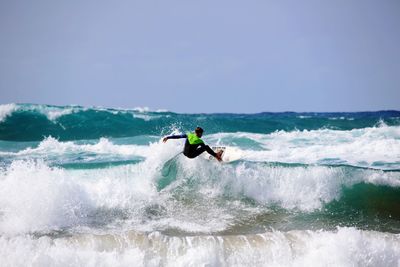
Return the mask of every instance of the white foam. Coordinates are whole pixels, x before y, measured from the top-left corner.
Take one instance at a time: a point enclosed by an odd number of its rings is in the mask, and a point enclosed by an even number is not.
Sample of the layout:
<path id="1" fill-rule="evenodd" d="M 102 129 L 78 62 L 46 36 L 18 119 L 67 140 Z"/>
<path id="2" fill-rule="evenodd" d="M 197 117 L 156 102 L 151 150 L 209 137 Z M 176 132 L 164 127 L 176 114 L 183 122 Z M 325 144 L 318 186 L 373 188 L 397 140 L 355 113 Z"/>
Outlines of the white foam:
<path id="1" fill-rule="evenodd" d="M 95 144 L 78 145 L 73 142 L 61 142 L 53 138 L 47 138 L 36 148 L 31 148 L 18 152 L 21 155 L 27 155 L 31 158 L 34 153 L 45 156 L 49 154 L 60 155 L 72 153 L 90 152 L 99 154 L 128 155 L 143 155 L 147 158 L 139 164 L 96 170 L 66 171 L 55 168 L 49 168 L 43 163 L 38 164 L 24 161 L 14 162 L 10 170 L 4 170 L 1 175 L 9 182 L 11 187 L 14 180 L 16 189 L 20 183 L 38 185 L 34 180 L 37 173 L 41 174 L 39 184 L 53 183 L 54 179 L 71 183 L 83 192 L 95 207 L 122 208 L 129 208 L 134 198 L 132 194 L 137 194 L 143 205 L 151 204 L 153 200 L 147 198 L 155 194 L 161 199 L 168 198 L 175 188 L 185 186 L 188 182 L 195 192 L 202 194 L 208 199 L 217 198 L 229 194 L 239 198 L 243 195 L 263 204 L 277 204 L 284 208 L 311 211 L 322 208 L 324 204 L 340 198 L 342 186 L 349 186 L 362 182 L 395 187 L 400 187 L 400 173 L 375 170 L 352 169 L 350 176 L 346 168 L 321 166 L 295 167 L 288 167 L 271 165 L 260 163 L 243 162 L 236 164 L 221 164 L 205 160 L 201 158 L 188 159 L 183 156 L 177 157 L 178 170 L 176 179 L 160 194 L 155 193 L 155 185 L 160 177 L 160 170 L 165 162 L 181 151 L 182 140 L 171 140 L 164 144 L 160 142 L 151 144 L 147 146 L 125 145 L 116 145 L 104 138 Z M 151 230 L 172 227 L 178 228 L 188 231 L 206 231 L 223 230 L 232 218 L 229 212 L 213 207 L 217 221 L 212 221 L 209 217 L 205 217 L 208 222 L 200 223 L 196 228 L 192 225 L 197 222 L 191 219 L 191 210 L 177 221 L 174 212 L 178 208 L 177 203 L 168 203 L 172 205 L 168 216 L 162 220 L 149 223 L 141 229 Z M 15 203 L 8 203 L 15 198 L 10 197 L 6 206 L 11 210 L 21 204 L 17 198 Z M 137 183 L 135 191 L 131 187 L 133 182 Z M 27 194 L 26 198 L 31 199 L 32 195 Z M 54 188 L 62 187 L 56 183 Z M 225 218 L 221 219 L 224 214 L 228 214 Z"/>
<path id="2" fill-rule="evenodd" d="M 127 210 L 130 217 L 126 222 L 144 228 L 154 227 L 167 228 L 180 223 L 173 220 L 176 206 L 173 200 L 167 211 L 171 214 L 166 220 L 157 222 L 144 222 L 149 226 L 143 225 L 143 219 L 146 215 L 145 207 L 161 202 L 163 206 L 166 198 L 170 197 L 168 192 L 165 196 L 157 194 L 155 183 L 155 179 L 159 174 L 161 165 L 178 152 L 176 147 L 171 141 L 168 144 L 155 143 L 150 145 L 151 153 L 146 161 L 138 164 L 121 166 L 103 169 L 75 170 L 65 170 L 47 166 L 45 162 L 32 160 L 24 161 L 19 160 L 15 161 L 7 168 L 0 171 L 0 212 L 2 216 L 0 222 L 0 232 L 11 233 L 42 231 L 85 225 L 90 214 L 99 209 L 108 209 Z M 52 149 L 62 153 L 76 145 L 71 142 L 61 143 L 54 139 L 49 139 L 38 147 L 47 153 Z M 95 145 L 90 145 L 89 149 L 96 151 L 114 150 L 115 148 L 108 149 L 108 141 L 104 140 Z M 177 219 L 183 224 L 189 225 L 195 222 L 189 211 L 186 218 Z M 193 231 L 199 231 L 207 228 L 200 224 Z M 206 230 L 212 230 L 213 226 L 209 226 Z"/>
<path id="3" fill-rule="evenodd" d="M 171 193 L 167 191 L 158 193 L 156 189 L 156 180 L 160 175 L 160 167 L 177 152 L 175 145 L 171 142 L 167 144 L 156 143 L 151 145 L 153 152 L 146 161 L 132 165 L 127 165 L 102 169 L 66 170 L 48 166 L 42 161 L 15 161 L 7 168 L 0 171 L 0 232 L 11 234 L 38 231 L 49 231 L 66 227 L 70 228 L 84 226 L 88 223 L 92 213 L 103 209 L 110 210 L 123 211 L 128 217 L 124 219 L 124 223 L 139 229 L 146 230 L 173 228 L 196 232 L 219 230 L 225 229 L 230 215 L 225 216 L 223 211 L 216 207 L 210 213 L 208 208 L 194 215 L 191 209 L 184 211 L 184 207 L 180 203 L 170 199 Z M 147 220 L 147 208 L 155 205 L 161 207 L 165 212 L 162 218 Z M 213 220 L 206 216 L 214 216 Z M 170 146 L 170 150 L 163 149 Z"/>
<path id="4" fill-rule="evenodd" d="M 140 114 L 133 113 L 132 116 L 135 118 L 141 119 L 145 121 L 148 121 L 161 118 L 163 116 L 159 115 L 152 115 L 140 113 Z"/>
<path id="5" fill-rule="evenodd" d="M 18 108 L 22 110 L 29 111 L 38 112 L 46 116 L 49 120 L 54 121 L 55 121 L 61 117 L 70 114 L 81 111 L 81 110 L 85 110 L 85 109 L 78 106 L 65 106 L 61 107 L 57 106 L 39 105 L 37 104 L 33 105 L 30 105 L 24 104 L 26 105 L 18 105 Z"/>
<path id="6" fill-rule="evenodd" d="M 72 236 L 52 239 L 48 237 L 35 238 L 27 236 L 19 236 L 11 238 L 0 237 L 0 254 L 3 266 L 24 266 L 28 265 L 39 266 L 174 266 L 217 266 L 310 266 L 398 266 L 400 262 L 400 235 L 359 230 L 352 228 L 340 228 L 336 231 L 310 231 L 270 232 L 254 235 L 220 236 L 191 236 L 175 237 L 165 236 L 156 232 L 145 234 L 130 232 L 104 235 L 78 234 Z"/>
<path id="7" fill-rule="evenodd" d="M 141 165 L 129 165 L 109 169 L 95 170 L 79 170 L 69 171 L 48 166 L 42 161 L 14 161 L 9 167 L 0 172 L 0 212 L 2 216 L 0 222 L 0 232 L 12 234 L 23 232 L 44 231 L 84 225 L 88 222 L 89 216 L 92 212 L 102 208 L 111 209 L 136 209 L 148 203 L 156 192 L 151 180 L 146 175 L 146 169 Z"/>
<path id="8" fill-rule="evenodd" d="M 330 117 L 327 119 L 332 120 L 343 120 L 347 119 L 343 116 L 339 117 Z"/>
<path id="9" fill-rule="evenodd" d="M 164 113 L 171 112 L 169 110 L 165 109 L 158 109 L 153 112 L 160 113 Z"/>
<path id="10" fill-rule="evenodd" d="M 143 113 L 153 112 L 160 113 L 165 113 L 170 111 L 166 109 L 159 109 L 153 110 L 148 107 L 136 107 L 131 110 Z"/>
<path id="11" fill-rule="evenodd" d="M 296 117 L 302 119 L 308 119 L 313 117 L 311 116 L 300 115 Z"/>
<path id="12" fill-rule="evenodd" d="M 31 147 L 25 149 L 18 152 L 12 153 L 8 152 L 6 153 L 1 153 L 5 155 L 23 156 L 44 155 L 42 156 L 55 155 L 62 155 L 66 154 L 87 152 L 99 154 L 117 155 L 132 156 L 144 156 L 148 155 L 151 151 L 149 146 L 141 145 L 121 145 L 113 144 L 109 139 L 105 138 L 100 138 L 97 144 L 78 144 L 71 141 L 67 141 L 63 142 L 58 140 L 53 137 L 49 136 L 40 142 L 38 146 L 33 148 Z"/>
<path id="13" fill-rule="evenodd" d="M 150 112 L 150 108 L 148 107 L 137 107 L 133 108 L 134 111 L 143 112 L 141 113 Z"/>
<path id="14" fill-rule="evenodd" d="M 0 232 L 7 233 L 15 233 L 29 231 L 34 231 L 46 229 L 50 226 L 56 229 L 73 225 L 79 223 L 83 216 L 91 206 L 90 200 L 85 195 L 81 188 L 74 183 L 66 174 L 63 170 L 57 169 L 51 169 L 42 163 L 38 164 L 31 162 L 25 162 L 17 161 L 12 163 L 8 169 L 1 172 L 0 177 L 0 210 L 2 214 L 2 219 L 0 222 Z"/>
<path id="15" fill-rule="evenodd" d="M 123 113 L 130 113 L 134 112 L 145 113 L 155 112 L 156 113 L 163 113 L 170 112 L 166 109 L 160 109 L 152 110 L 152 109 L 148 107 L 144 107 L 124 108 L 120 108 L 122 107 L 114 108 L 110 108 L 99 106 L 93 106 L 89 108 L 91 109 L 98 110 L 108 112 L 110 112 L 114 114 Z"/>
<path id="16" fill-rule="evenodd" d="M 58 119 L 63 116 L 82 111 L 87 111 L 88 109 L 92 109 L 98 111 L 108 112 L 116 115 L 120 113 L 130 113 L 135 118 L 144 119 L 142 120 L 149 121 L 155 119 L 161 118 L 163 115 L 150 115 L 150 112 L 164 113 L 169 111 L 161 109 L 154 111 L 147 107 L 138 107 L 131 109 L 124 109 L 120 108 L 116 109 L 110 109 L 99 106 L 90 107 L 86 108 L 78 106 L 59 106 L 37 105 L 24 105 L 6 104 L 8 105 L 0 105 L 0 120 L 2 117 L 2 106 L 6 115 L 10 113 L 16 109 L 16 108 L 29 111 L 33 111 L 38 112 L 46 116 L 49 120 L 54 121 Z"/>
<path id="17" fill-rule="evenodd" d="M 263 150 L 245 152 L 244 160 L 259 161 L 297 163 L 302 163 L 311 164 L 320 163 L 347 164 L 356 166 L 373 167 L 379 168 L 376 163 L 383 165 L 393 162 L 393 168 L 400 167 L 400 126 L 382 126 L 380 127 L 375 127 L 342 131 L 325 129 L 309 131 L 308 130 L 287 132 L 285 131 L 279 131 L 269 134 L 235 133 L 225 133 L 210 135 L 209 140 L 223 144 L 225 140 L 236 140 L 242 138 L 248 139 L 257 143 L 265 149 Z"/>
<path id="18" fill-rule="evenodd" d="M 4 104 L 0 105 L 0 122 L 4 121 L 6 117 L 10 115 L 11 114 L 16 110 L 17 110 L 17 105 L 13 103 L 9 104 Z"/>
<path id="19" fill-rule="evenodd" d="M 49 110 L 46 112 L 45 113 L 49 120 L 55 120 L 61 117 L 62 116 L 70 114 L 77 111 L 73 108 L 63 108 L 59 110 L 55 109 Z"/>
<path id="20" fill-rule="evenodd" d="M 224 231 L 235 219 L 235 210 L 240 210 L 244 207 L 219 206 L 216 201 L 227 195 L 239 199 L 244 195 L 263 205 L 276 204 L 284 208 L 305 211 L 311 211 L 322 208 L 324 204 L 340 198 L 343 186 L 350 186 L 361 182 L 400 187 L 400 173 L 375 170 L 352 169 L 350 175 L 346 168 L 321 166 L 295 167 L 274 166 L 262 163 L 243 162 L 236 164 L 221 164 L 200 158 L 188 159 L 183 156 L 178 156 L 175 161 L 177 165 L 176 180 L 160 192 L 157 192 L 156 185 L 161 176 L 161 168 L 165 162 L 180 152 L 181 146 L 171 140 L 164 144 L 160 142 L 151 144 L 145 148 L 150 152 L 142 163 L 101 169 L 67 170 L 49 167 L 42 161 L 15 161 L 6 169 L 0 170 L 0 232 L 13 233 L 48 230 L 85 225 L 90 214 L 99 209 L 108 209 L 127 210 L 128 218 L 124 221 L 136 229 L 147 231 L 175 228 L 185 231 L 200 232 Z M 60 142 L 51 138 L 41 143 L 40 149 L 46 153 L 53 150 L 63 153 L 69 149 L 83 149 L 72 142 Z M 194 192 L 202 200 L 190 207 L 186 206 L 170 197 L 176 193 L 175 189 L 192 197 Z M 120 149 L 105 139 L 97 144 L 85 146 L 92 151 L 116 151 L 122 153 Z M 146 207 L 161 205 L 163 216 L 159 218 L 146 219 Z"/>
<path id="21" fill-rule="evenodd" d="M 241 163 L 236 165 L 219 165 L 218 163 L 212 164 L 204 160 L 193 160 L 181 158 L 179 167 L 181 171 L 178 174 L 177 181 L 174 185 L 175 187 L 182 186 L 188 178 L 192 177 L 199 185 L 198 191 L 203 193 L 208 197 L 222 196 L 228 194 L 237 197 L 244 195 L 262 204 L 276 204 L 286 209 L 293 209 L 305 211 L 311 211 L 322 208 L 325 203 L 340 199 L 343 185 L 349 187 L 355 184 L 363 182 L 379 185 L 386 185 L 396 187 L 400 187 L 400 173 L 396 172 L 385 172 L 377 170 L 370 170 L 356 169 L 352 170 L 351 175 L 344 168 L 338 167 L 313 166 L 303 167 L 293 167 L 273 166 L 262 164 Z"/>

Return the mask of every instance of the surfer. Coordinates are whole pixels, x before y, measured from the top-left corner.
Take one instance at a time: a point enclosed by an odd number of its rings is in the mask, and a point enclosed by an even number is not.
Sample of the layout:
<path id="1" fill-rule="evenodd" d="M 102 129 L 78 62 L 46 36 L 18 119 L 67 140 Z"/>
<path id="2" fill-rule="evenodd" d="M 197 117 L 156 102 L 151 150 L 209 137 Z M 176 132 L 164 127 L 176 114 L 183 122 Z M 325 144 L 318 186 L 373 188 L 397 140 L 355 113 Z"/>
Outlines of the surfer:
<path id="1" fill-rule="evenodd" d="M 179 135 L 173 135 L 162 138 L 164 143 L 168 140 L 171 139 L 175 139 L 186 138 L 186 140 L 183 152 L 184 155 L 189 158 L 194 158 L 206 151 L 211 155 L 215 157 L 218 161 L 222 161 L 221 155 L 224 152 L 220 151 L 216 153 L 207 145 L 204 142 L 201 138 L 203 133 L 203 129 L 201 127 L 197 127 L 194 132 L 195 133 L 190 133 Z"/>

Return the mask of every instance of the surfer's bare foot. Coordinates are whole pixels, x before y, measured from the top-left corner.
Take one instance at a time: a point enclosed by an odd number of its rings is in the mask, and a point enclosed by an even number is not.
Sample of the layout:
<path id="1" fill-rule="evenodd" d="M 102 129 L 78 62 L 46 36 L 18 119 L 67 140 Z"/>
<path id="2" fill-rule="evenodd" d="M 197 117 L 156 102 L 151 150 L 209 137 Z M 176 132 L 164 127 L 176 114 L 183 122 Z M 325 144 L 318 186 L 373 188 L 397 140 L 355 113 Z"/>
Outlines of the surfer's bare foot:
<path id="1" fill-rule="evenodd" d="M 218 161 L 222 161 L 222 157 L 223 151 L 221 150 L 216 153 L 216 158 Z"/>

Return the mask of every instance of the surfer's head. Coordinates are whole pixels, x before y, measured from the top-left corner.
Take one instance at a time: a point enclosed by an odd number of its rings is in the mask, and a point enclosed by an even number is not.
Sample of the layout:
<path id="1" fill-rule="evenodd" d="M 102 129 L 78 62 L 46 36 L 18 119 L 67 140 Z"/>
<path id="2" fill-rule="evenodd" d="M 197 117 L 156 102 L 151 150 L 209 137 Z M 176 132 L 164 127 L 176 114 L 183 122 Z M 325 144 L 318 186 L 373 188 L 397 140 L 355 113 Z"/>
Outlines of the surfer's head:
<path id="1" fill-rule="evenodd" d="M 203 133 L 203 129 L 201 127 L 197 127 L 195 130 L 196 135 L 199 137 L 201 137 Z"/>

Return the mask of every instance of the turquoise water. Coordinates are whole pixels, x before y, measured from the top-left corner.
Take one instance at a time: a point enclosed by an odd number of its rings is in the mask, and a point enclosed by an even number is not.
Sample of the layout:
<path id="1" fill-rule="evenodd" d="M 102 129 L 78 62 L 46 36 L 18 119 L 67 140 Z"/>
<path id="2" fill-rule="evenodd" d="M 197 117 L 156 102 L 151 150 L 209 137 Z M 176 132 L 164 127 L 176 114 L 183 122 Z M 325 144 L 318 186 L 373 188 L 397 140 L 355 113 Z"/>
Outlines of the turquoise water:
<path id="1" fill-rule="evenodd" d="M 23 104 L 25 105 L 17 105 L 9 116 L 5 117 L 0 125 L 0 140 L 19 141 L 41 141 L 44 136 L 52 136 L 62 141 L 67 140 L 95 139 L 102 137 L 121 137 L 144 136 L 166 134 L 175 129 L 184 130 L 192 129 L 199 125 L 206 129 L 206 134 L 240 132 L 268 134 L 276 131 L 315 130 L 325 128 L 335 130 L 350 130 L 376 126 L 383 120 L 387 126 L 395 126 L 400 124 L 400 111 L 392 111 L 345 113 L 297 113 L 289 112 L 277 113 L 239 114 L 180 114 L 164 111 L 156 112 L 136 110 L 128 110 L 97 108 L 88 108 L 76 106 L 59 107 L 53 106 Z M 14 107 L 8 107 L 11 111 Z"/>
<path id="2" fill-rule="evenodd" d="M 0 240 L 1 254 L 6 266 L 32 265 L 49 266 L 75 265 L 80 266 L 308 266 L 399 266 L 400 255 L 400 111 L 390 111 L 346 113 L 295 113 L 223 114 L 179 114 L 171 112 L 140 109 L 129 110 L 71 106 L 65 107 L 23 104 L 0 105 Z M 204 139 L 208 144 L 233 146 L 241 152 L 242 157 L 239 161 L 223 164 L 200 157 L 192 160 L 180 155 L 170 160 L 182 150 L 184 140 L 170 140 L 165 144 L 160 141 L 164 135 L 189 131 L 198 125 L 205 129 Z"/>

